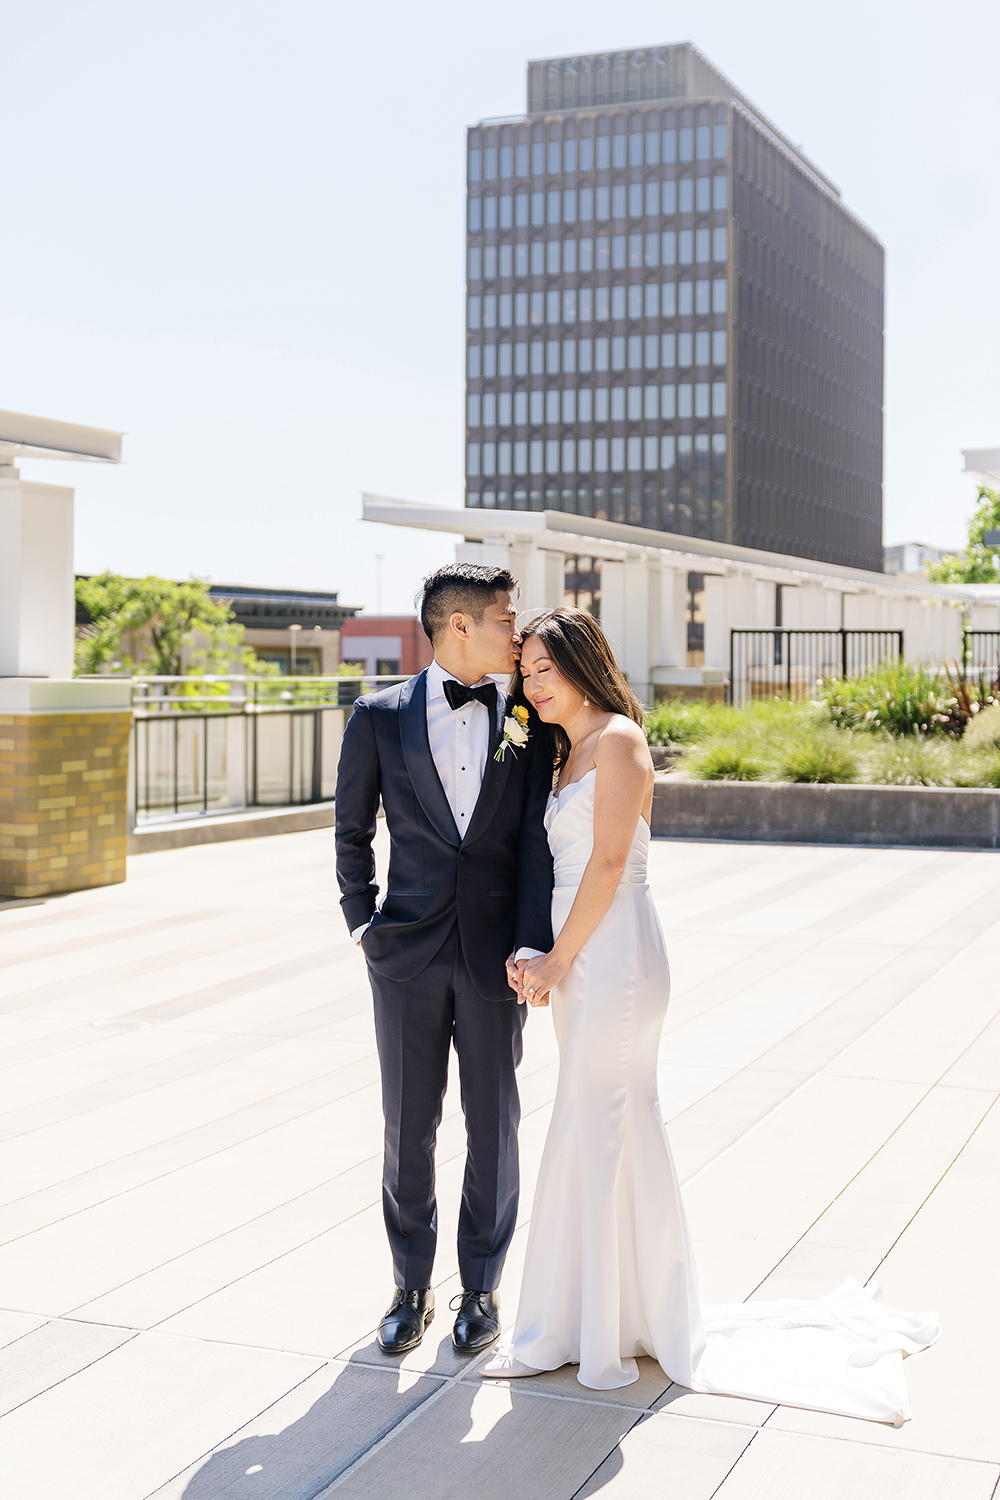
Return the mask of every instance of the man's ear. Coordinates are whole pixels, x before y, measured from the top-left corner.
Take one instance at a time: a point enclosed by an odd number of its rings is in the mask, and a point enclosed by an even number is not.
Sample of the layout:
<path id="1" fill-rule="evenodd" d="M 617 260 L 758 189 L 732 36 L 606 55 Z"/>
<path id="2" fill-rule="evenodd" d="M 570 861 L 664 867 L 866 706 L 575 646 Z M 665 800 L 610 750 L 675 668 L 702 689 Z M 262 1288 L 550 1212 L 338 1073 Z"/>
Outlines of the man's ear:
<path id="1" fill-rule="evenodd" d="M 470 632 L 468 626 L 468 617 L 462 612 L 456 611 L 451 614 L 448 623 L 449 629 L 463 640 L 468 640 Z"/>

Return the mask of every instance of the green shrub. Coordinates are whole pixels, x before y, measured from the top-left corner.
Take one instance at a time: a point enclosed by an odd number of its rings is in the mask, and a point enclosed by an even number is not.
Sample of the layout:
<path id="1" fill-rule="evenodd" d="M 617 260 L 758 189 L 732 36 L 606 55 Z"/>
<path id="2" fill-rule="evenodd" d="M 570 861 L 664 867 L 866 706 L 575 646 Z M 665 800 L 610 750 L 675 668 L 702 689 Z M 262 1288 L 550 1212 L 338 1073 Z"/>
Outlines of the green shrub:
<path id="1" fill-rule="evenodd" d="M 952 747 L 945 742 L 934 742 L 918 735 L 912 735 L 907 740 L 887 738 L 867 752 L 865 768 L 865 780 L 870 784 L 900 786 L 953 786 L 958 768 Z"/>
<path id="2" fill-rule="evenodd" d="M 894 736 L 960 734 L 965 720 L 957 701 L 937 674 L 922 664 L 893 662 L 861 678 L 842 680 L 823 680 L 819 697 L 813 705 L 819 717 L 841 728 L 870 731 L 883 730 Z"/>
<path id="3" fill-rule="evenodd" d="M 763 777 L 765 768 L 753 742 L 732 738 L 719 738 L 709 741 L 685 759 L 684 768 L 693 779 L 720 781 L 757 781 Z"/>
<path id="4" fill-rule="evenodd" d="M 955 778 L 956 786 L 992 788 L 1000 788 L 1000 747 L 994 747 L 963 757 Z"/>
<path id="5" fill-rule="evenodd" d="M 650 746 L 671 747 L 684 747 L 695 743 L 705 735 L 709 705 L 699 702 L 689 702 L 677 699 L 666 699 L 647 713 L 645 725 L 647 741 Z"/>
<path id="6" fill-rule="evenodd" d="M 779 747 L 775 756 L 775 767 L 778 779 L 786 782 L 843 784 L 857 781 L 860 776 L 859 760 L 848 737 L 817 733 L 807 738 L 790 741 Z"/>
<path id="7" fill-rule="evenodd" d="M 982 709 L 969 721 L 962 739 L 962 745 L 971 750 L 990 749 L 1000 749 L 1000 703 L 994 703 Z"/>

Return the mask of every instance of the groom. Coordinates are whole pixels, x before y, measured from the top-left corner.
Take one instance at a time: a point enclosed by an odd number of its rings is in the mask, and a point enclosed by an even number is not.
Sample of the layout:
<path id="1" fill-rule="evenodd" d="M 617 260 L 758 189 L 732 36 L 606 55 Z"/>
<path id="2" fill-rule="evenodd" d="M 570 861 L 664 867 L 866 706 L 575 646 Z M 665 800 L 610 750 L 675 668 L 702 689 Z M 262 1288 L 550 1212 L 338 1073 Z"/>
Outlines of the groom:
<path id="1" fill-rule="evenodd" d="M 452 1336 L 457 1351 L 474 1355 L 489 1346 L 501 1331 L 496 1290 L 515 1225 L 518 1199 L 517 1131 L 520 1114 L 515 1069 L 521 1058 L 524 1014 L 508 983 L 506 960 L 550 949 L 552 868 L 543 819 L 552 773 L 541 726 L 532 712 L 525 735 L 491 676 L 510 673 L 518 656 L 513 578 L 507 570 L 460 564 L 441 568 L 425 581 L 420 603 L 421 623 L 434 648 L 434 663 L 409 681 L 358 699 L 344 735 L 336 797 L 337 868 L 346 923 L 365 953 L 372 988 L 385 1120 L 383 1206 L 397 1289 L 377 1334 L 383 1351 L 397 1355 L 416 1347 L 435 1312 L 431 1278 L 437 1231 L 434 1153 L 452 1042 L 458 1056 L 468 1151 L 458 1228 L 458 1259 L 463 1289 Z M 372 848 L 380 797 L 391 838 L 386 891 L 379 906 Z"/>

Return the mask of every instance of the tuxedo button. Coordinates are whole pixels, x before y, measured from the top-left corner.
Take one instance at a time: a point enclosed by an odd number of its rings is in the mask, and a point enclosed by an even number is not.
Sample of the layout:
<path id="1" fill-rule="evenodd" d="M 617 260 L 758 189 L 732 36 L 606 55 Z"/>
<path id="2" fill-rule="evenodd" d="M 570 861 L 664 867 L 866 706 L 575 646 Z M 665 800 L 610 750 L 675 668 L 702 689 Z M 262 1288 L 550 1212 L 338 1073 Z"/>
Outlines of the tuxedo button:
<path id="1" fill-rule="evenodd" d="M 467 853 L 463 852 L 459 856 L 460 862 L 466 862 L 468 858 Z"/>

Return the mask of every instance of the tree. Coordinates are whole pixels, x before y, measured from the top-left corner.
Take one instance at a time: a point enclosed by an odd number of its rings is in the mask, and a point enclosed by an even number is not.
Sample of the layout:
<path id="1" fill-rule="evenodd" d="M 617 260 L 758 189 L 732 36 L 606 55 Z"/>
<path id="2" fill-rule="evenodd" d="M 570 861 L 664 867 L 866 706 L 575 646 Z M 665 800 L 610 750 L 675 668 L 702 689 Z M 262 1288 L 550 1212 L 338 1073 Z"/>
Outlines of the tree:
<path id="1" fill-rule="evenodd" d="M 987 530 L 1000 529 L 1000 492 L 980 485 L 978 492 L 978 506 L 969 524 L 967 548 L 964 553 L 944 557 L 940 561 L 926 565 L 929 580 L 945 583 L 997 583 L 1000 579 L 1000 551 L 984 542 L 983 535 Z"/>
<path id="2" fill-rule="evenodd" d="M 229 606 L 212 598 L 205 583 L 196 579 L 179 583 L 153 576 L 136 580 L 107 573 L 77 580 L 76 597 L 90 618 L 78 631 L 76 647 L 76 673 L 91 674 L 107 670 L 125 673 L 139 671 L 152 675 L 182 675 L 184 650 L 199 638 L 202 642 L 191 652 L 191 664 L 201 671 L 230 672 L 238 665 L 252 672 L 264 668 L 251 648 L 242 645 L 244 628 L 236 623 Z"/>

